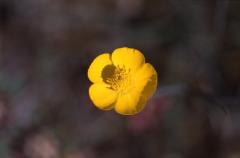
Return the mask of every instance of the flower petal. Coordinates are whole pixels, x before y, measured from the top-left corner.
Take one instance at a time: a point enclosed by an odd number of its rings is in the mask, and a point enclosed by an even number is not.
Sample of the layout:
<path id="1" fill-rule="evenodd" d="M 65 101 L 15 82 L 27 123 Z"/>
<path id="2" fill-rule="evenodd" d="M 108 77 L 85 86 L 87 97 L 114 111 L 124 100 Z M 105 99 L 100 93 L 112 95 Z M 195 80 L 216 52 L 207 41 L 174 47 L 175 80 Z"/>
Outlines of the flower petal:
<path id="1" fill-rule="evenodd" d="M 146 103 L 146 101 L 144 97 L 140 97 L 142 96 L 136 91 L 133 91 L 124 95 L 119 95 L 119 96 L 115 104 L 115 111 L 120 114 L 125 115 L 133 115 L 141 111 L 144 107 Z"/>
<path id="2" fill-rule="evenodd" d="M 97 107 L 103 110 L 111 110 L 109 109 L 113 108 L 113 103 L 116 101 L 117 97 L 117 93 L 114 91 L 108 88 L 106 84 L 100 83 L 96 83 L 92 85 L 91 85 L 89 89 L 89 94 L 90 98 Z"/>
<path id="3" fill-rule="evenodd" d="M 142 96 L 144 96 L 146 99 L 147 100 L 153 95 L 156 90 L 157 86 L 157 73 L 152 65 L 148 63 L 145 63 L 142 68 L 137 71 L 134 75 L 134 82 L 139 92 L 141 92 Z"/>
<path id="4" fill-rule="evenodd" d="M 124 48 L 119 48 L 113 51 L 112 56 L 112 60 L 114 65 L 117 66 L 121 67 L 125 66 L 125 68 L 133 70 L 133 71 L 139 68 L 145 63 L 145 59 L 143 54 L 139 51 L 135 49 L 131 48 L 123 47 Z"/>
<path id="5" fill-rule="evenodd" d="M 102 54 L 96 57 L 92 63 L 91 64 L 88 70 L 88 77 L 91 82 L 96 83 L 98 82 L 102 82 L 103 78 L 102 80 L 102 72 L 105 66 L 113 64 L 112 63 L 112 62 L 110 58 L 110 54 L 106 53 L 105 53 L 103 54 Z"/>

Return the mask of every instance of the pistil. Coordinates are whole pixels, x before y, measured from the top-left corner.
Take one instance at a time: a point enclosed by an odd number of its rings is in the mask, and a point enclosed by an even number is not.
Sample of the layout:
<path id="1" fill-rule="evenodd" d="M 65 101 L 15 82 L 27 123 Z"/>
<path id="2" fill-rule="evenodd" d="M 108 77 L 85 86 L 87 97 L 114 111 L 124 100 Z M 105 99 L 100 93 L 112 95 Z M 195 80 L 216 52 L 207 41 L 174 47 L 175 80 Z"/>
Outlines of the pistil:
<path id="1" fill-rule="evenodd" d="M 112 75 L 108 75 L 108 76 L 105 80 L 106 83 L 110 85 L 110 88 L 118 92 L 122 93 L 129 88 L 127 87 L 130 86 L 131 82 L 130 75 L 130 69 L 126 69 L 125 66 L 121 67 L 117 66 L 115 67 L 114 67 Z"/>

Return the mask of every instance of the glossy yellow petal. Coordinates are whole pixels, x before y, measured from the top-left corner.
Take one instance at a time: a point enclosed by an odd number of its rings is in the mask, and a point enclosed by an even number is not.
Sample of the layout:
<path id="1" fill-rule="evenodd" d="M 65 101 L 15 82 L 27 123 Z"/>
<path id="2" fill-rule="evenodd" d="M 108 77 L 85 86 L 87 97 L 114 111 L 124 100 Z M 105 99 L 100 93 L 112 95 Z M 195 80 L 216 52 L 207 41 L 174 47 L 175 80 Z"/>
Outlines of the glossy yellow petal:
<path id="1" fill-rule="evenodd" d="M 150 98 L 154 93 L 156 91 L 157 85 L 157 73 L 152 65 L 148 63 L 145 63 L 142 68 L 137 71 L 134 75 L 134 82 L 136 86 L 136 88 L 146 99 L 146 100 Z"/>
<path id="2" fill-rule="evenodd" d="M 115 111 L 120 114 L 125 115 L 133 115 L 141 111 L 144 107 L 146 103 L 146 101 L 144 97 L 141 97 L 141 93 L 140 95 L 137 91 L 133 91 L 123 95 L 119 95 L 119 96 L 115 104 Z"/>
<path id="3" fill-rule="evenodd" d="M 153 95 L 156 90 L 157 86 L 157 74 L 155 70 L 151 64 L 145 63 L 145 59 L 142 53 L 136 49 L 124 47 L 125 48 L 120 48 L 113 51 L 112 55 L 106 53 L 98 56 L 91 64 L 88 70 L 88 77 L 90 81 L 94 83 L 89 89 L 89 94 L 90 98 L 95 105 L 97 107 L 104 110 L 109 110 L 114 108 L 117 113 L 124 115 L 133 115 L 141 111 L 145 106 L 148 99 Z"/>
<path id="4" fill-rule="evenodd" d="M 114 51 L 112 54 L 112 61 L 115 66 L 124 67 L 128 69 L 131 69 L 131 71 L 134 71 L 139 68 L 145 63 L 145 59 L 142 53 L 139 51 L 135 49 L 131 48 L 123 47 L 124 48 L 119 48 L 115 50 Z"/>
<path id="5" fill-rule="evenodd" d="M 91 85 L 89 89 L 89 94 L 90 98 L 95 105 L 96 106 L 101 109 L 104 110 L 108 110 L 114 107 L 113 106 L 113 105 L 117 98 L 117 93 L 114 91 L 108 88 L 106 84 L 102 83 L 96 83 L 92 85 Z"/>
<path id="6" fill-rule="evenodd" d="M 112 65 L 112 62 L 110 58 L 110 54 L 106 53 L 105 53 L 103 54 L 102 54 L 96 57 L 92 63 L 91 64 L 88 70 L 88 77 L 91 82 L 95 83 L 102 82 L 103 78 L 102 80 L 102 72 L 104 68 L 105 67 L 109 65 Z"/>

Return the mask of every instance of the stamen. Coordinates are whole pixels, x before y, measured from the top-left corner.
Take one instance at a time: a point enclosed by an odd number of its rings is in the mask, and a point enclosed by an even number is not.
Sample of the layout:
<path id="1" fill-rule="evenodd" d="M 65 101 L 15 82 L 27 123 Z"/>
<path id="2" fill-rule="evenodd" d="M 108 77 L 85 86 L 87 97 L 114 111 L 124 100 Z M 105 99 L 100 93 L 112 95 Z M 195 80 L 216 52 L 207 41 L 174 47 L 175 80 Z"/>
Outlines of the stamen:
<path id="1" fill-rule="evenodd" d="M 126 92 L 128 89 L 129 85 L 131 85 L 130 72 L 131 71 L 130 68 L 127 69 L 124 64 L 121 68 L 118 64 L 116 67 L 112 65 L 110 68 L 109 66 L 107 71 L 106 69 L 104 72 L 103 78 L 105 83 L 107 83 L 109 85 L 109 89 L 110 88 L 121 93 L 121 94 Z"/>

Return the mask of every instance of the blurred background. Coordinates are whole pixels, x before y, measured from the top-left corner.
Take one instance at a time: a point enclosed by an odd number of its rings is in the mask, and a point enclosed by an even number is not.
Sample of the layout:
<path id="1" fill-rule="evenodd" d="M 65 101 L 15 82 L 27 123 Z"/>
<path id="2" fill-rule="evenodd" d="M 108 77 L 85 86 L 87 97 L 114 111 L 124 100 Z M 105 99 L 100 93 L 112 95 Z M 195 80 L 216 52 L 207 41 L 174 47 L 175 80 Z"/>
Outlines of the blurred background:
<path id="1" fill-rule="evenodd" d="M 240 158 L 240 28 L 240 0 L 234 0 L 69 0 L 0 0 L 0 158 L 7 158 Z M 157 93 L 148 103 L 146 108 L 140 113 L 134 116 L 121 116 L 112 111 L 104 112 L 94 107 L 88 96 L 88 88 L 91 84 L 87 78 L 87 69 L 93 59 L 98 55 L 104 52 L 111 52 L 116 48 L 124 46 L 136 48 L 143 52 L 148 62 L 152 63 L 158 72 L 159 82 Z"/>

